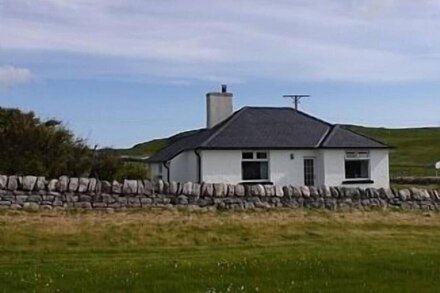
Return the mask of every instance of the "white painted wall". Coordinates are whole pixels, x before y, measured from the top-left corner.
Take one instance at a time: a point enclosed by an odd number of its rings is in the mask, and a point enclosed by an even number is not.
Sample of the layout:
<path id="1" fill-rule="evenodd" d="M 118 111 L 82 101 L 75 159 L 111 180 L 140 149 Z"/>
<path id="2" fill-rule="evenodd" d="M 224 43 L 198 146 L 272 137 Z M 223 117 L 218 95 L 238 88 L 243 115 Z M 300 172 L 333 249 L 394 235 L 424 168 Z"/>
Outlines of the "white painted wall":
<path id="1" fill-rule="evenodd" d="M 369 187 L 382 188 L 380 187 L 389 188 L 389 151 L 385 149 L 369 149 L 370 157 L 370 179 L 375 182 L 371 184 L 344 184 L 344 186 L 351 187 L 361 187 L 365 188 Z M 345 154 L 346 150 L 331 150 L 327 149 L 322 151 L 325 177 L 324 184 L 327 186 L 340 186 L 345 179 Z"/>
<path id="2" fill-rule="evenodd" d="M 197 161 L 197 157 L 194 151 L 185 151 L 180 154 L 171 160 L 169 167 L 170 169 L 170 181 L 183 182 L 187 182 L 189 181 L 194 182 L 198 181 Z M 167 172 L 166 168 L 164 168 L 164 172 Z"/>
<path id="3" fill-rule="evenodd" d="M 277 185 L 304 185 L 304 158 L 309 157 L 315 158 L 315 184 L 319 185 L 323 184 L 322 158 L 319 151 L 315 150 L 269 150 L 269 180 Z M 202 181 L 210 183 L 216 183 L 220 182 L 224 183 L 237 184 L 242 182 L 241 174 L 242 150 L 205 150 L 201 152 L 202 164 Z M 291 159 L 291 154 L 294 154 L 294 160 Z"/>
<path id="4" fill-rule="evenodd" d="M 269 150 L 269 180 L 277 185 L 304 185 L 304 158 L 315 158 L 315 186 L 325 185 L 330 186 L 340 186 L 345 180 L 345 154 L 346 150 L 335 150 L 324 149 L 319 150 Z M 237 184 L 242 182 L 241 173 L 242 150 L 204 150 L 200 152 L 201 160 L 201 177 L 203 182 L 214 183 L 222 183 Z M 170 163 L 170 181 L 185 182 L 189 181 L 198 182 L 198 166 L 197 157 L 194 151 L 186 151 L 175 157 Z M 343 185 L 349 187 L 389 187 L 389 177 L 388 150 L 374 150 L 369 150 L 370 154 L 370 169 L 371 179 L 375 182 L 371 184 L 359 184 Z M 163 176 L 164 180 L 168 180 L 167 175 L 167 169 L 163 167 Z M 154 164 L 152 164 L 152 174 L 154 174 Z M 294 159 L 290 159 L 293 153 Z"/>
<path id="5" fill-rule="evenodd" d="M 209 183 L 223 183 L 236 184 L 242 181 L 241 178 L 241 168 L 242 150 L 202 150 L 201 153 L 201 167 L 202 181 Z"/>
<path id="6" fill-rule="evenodd" d="M 270 180 L 277 185 L 304 185 L 304 158 L 315 158 L 315 185 L 322 185 L 324 180 L 322 176 L 322 159 L 319 151 L 315 150 L 270 150 Z M 293 153 L 294 159 L 290 159 Z"/>

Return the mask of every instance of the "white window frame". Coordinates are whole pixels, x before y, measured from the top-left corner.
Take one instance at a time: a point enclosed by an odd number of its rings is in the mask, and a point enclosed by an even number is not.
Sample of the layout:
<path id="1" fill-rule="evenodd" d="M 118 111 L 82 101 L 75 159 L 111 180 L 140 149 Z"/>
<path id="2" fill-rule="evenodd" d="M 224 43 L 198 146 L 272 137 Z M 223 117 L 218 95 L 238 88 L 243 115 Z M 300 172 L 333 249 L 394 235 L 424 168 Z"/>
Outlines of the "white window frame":
<path id="1" fill-rule="evenodd" d="M 243 150 L 241 153 L 242 159 L 241 157 L 241 162 L 267 162 L 267 172 L 268 178 L 266 179 L 249 179 L 245 180 L 243 177 L 243 168 L 241 163 L 241 168 L 241 178 L 242 182 L 266 182 L 270 181 L 270 166 L 269 151 L 265 150 Z M 253 158 L 251 159 L 247 159 L 243 158 L 243 153 L 253 153 Z M 264 153 L 266 154 L 266 158 L 257 158 L 257 153 Z"/>
<path id="2" fill-rule="evenodd" d="M 347 151 L 345 152 L 344 163 L 344 177 L 346 181 L 348 181 L 371 180 L 371 167 L 370 152 L 368 151 L 362 150 L 359 150 L 355 151 Z M 346 166 L 345 165 L 346 161 L 367 161 L 368 163 L 368 176 L 365 178 L 347 178 Z"/>

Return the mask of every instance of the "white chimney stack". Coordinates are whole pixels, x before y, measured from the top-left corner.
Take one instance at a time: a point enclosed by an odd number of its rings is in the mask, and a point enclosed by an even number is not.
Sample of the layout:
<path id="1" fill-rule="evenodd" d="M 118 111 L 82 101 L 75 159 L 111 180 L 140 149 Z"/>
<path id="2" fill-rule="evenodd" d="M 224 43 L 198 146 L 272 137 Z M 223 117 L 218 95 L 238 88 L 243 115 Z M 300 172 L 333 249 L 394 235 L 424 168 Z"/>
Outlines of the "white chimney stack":
<path id="1" fill-rule="evenodd" d="M 232 102 L 233 94 L 227 92 L 227 86 L 223 84 L 221 92 L 213 92 L 207 93 L 206 97 L 207 109 L 207 128 L 211 128 L 228 118 L 233 112 L 233 106 Z"/>

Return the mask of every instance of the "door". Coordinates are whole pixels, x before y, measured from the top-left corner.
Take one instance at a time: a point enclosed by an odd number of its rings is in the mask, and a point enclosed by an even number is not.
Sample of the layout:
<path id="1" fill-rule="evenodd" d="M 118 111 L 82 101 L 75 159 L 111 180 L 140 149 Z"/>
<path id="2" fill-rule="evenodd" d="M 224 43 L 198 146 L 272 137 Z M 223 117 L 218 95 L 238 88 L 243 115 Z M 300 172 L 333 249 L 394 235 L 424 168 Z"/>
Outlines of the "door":
<path id="1" fill-rule="evenodd" d="M 305 158 L 304 161 L 304 184 L 307 186 L 314 186 L 315 182 L 314 183 L 315 176 L 314 167 L 315 163 L 315 159 L 313 158 Z"/>

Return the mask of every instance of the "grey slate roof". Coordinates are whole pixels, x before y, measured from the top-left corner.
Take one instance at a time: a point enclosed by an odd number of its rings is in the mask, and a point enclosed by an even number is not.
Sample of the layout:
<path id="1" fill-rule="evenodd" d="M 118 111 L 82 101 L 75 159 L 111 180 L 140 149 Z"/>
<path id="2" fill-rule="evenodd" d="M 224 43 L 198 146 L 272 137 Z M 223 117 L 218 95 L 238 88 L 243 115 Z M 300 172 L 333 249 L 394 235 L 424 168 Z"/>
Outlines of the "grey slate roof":
<path id="1" fill-rule="evenodd" d="M 339 125 L 333 125 L 302 112 L 289 108 L 261 107 L 245 107 L 231 115 L 228 119 L 211 129 L 201 129 L 172 143 L 159 151 L 147 160 L 151 162 L 162 162 L 170 160 L 185 150 L 205 149 L 306 149 L 329 148 L 388 148 L 388 146 L 378 141 L 356 133 Z"/>

